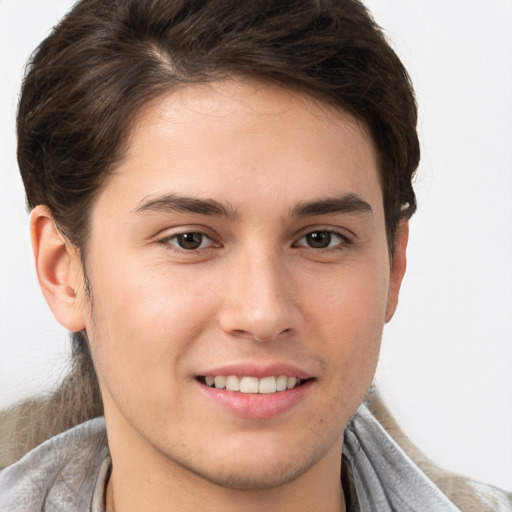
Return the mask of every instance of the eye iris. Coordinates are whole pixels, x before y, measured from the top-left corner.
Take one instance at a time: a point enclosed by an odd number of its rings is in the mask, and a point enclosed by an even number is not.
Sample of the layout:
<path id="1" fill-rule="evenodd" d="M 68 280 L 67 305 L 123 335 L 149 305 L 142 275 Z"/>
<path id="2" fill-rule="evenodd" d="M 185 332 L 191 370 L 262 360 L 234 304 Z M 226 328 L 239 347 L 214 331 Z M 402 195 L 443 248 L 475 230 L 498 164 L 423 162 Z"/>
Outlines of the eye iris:
<path id="1" fill-rule="evenodd" d="M 180 247 L 184 249 L 193 250 L 199 248 L 202 242 L 203 235 L 200 233 L 184 233 L 177 236 L 177 241 Z"/>
<path id="2" fill-rule="evenodd" d="M 317 232 L 313 232 L 306 235 L 306 239 L 308 244 L 313 248 L 325 248 L 329 246 L 331 242 L 332 237 L 331 233 L 324 231 Z"/>

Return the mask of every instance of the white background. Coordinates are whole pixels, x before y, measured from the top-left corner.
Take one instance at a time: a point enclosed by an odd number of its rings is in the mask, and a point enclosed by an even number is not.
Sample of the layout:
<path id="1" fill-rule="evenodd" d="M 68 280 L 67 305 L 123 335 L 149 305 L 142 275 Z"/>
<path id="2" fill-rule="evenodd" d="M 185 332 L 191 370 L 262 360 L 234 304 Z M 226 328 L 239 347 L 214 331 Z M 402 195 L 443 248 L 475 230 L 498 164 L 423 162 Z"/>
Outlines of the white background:
<path id="1" fill-rule="evenodd" d="M 408 434 L 436 462 L 448 468 L 512 490 L 512 0 L 367 0 L 367 4 L 385 30 L 411 73 L 419 98 L 422 159 L 417 181 L 419 211 L 412 221 L 408 271 L 397 316 L 385 330 L 381 364 L 376 378 L 385 400 Z M 0 349 L 0 408 L 48 387 L 64 374 L 69 345 L 67 334 L 54 322 L 35 281 L 28 235 L 28 216 L 24 207 L 24 195 L 15 160 L 14 114 L 24 61 L 72 2 L 67 0 L 0 0 Z"/>

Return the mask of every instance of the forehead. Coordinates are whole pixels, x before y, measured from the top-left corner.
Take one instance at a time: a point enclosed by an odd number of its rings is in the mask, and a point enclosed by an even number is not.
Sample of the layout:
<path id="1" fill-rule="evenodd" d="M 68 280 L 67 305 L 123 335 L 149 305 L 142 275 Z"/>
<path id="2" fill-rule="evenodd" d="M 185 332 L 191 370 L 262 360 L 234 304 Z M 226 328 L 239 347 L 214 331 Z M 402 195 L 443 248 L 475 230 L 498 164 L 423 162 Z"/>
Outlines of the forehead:
<path id="1" fill-rule="evenodd" d="M 374 145 L 364 126 L 347 113 L 317 100 L 308 95 L 273 85 L 251 81 L 227 81 L 210 84 L 188 85 L 159 98 L 143 109 L 135 120 L 123 162 L 113 174 L 106 188 L 119 187 L 119 197 L 135 197 L 142 194 L 175 193 L 216 197 L 220 196 L 236 208 L 245 202 L 265 200 L 288 203 L 291 209 L 299 201 L 322 196 L 352 193 L 367 195 L 375 201 L 382 202 L 380 178 Z"/>

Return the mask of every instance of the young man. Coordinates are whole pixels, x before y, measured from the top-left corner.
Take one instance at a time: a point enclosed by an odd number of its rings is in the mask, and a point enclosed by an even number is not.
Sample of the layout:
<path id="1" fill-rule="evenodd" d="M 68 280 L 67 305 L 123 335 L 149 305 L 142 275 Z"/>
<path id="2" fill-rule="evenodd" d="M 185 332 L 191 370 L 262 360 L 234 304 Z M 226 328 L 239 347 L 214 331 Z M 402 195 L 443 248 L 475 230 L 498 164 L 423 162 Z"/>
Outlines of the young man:
<path id="1" fill-rule="evenodd" d="M 32 212 L 31 228 L 38 278 L 56 320 L 73 332 L 77 369 L 46 407 L 46 416 L 72 397 L 77 403 L 66 403 L 55 423 L 74 427 L 35 449 L 0 475 L 0 510 L 243 510 L 441 510 L 459 510 L 390 438 L 363 402 L 373 379 L 383 326 L 393 316 L 405 268 L 408 222 L 416 207 L 411 180 L 419 159 L 414 98 L 406 72 L 359 2 L 259 1 L 253 3 L 127 0 L 115 3 L 87 0 L 79 2 L 36 53 L 25 83 L 18 116 L 19 162 Z M 478 508 L 482 503 L 469 488 L 462 488 Z"/>

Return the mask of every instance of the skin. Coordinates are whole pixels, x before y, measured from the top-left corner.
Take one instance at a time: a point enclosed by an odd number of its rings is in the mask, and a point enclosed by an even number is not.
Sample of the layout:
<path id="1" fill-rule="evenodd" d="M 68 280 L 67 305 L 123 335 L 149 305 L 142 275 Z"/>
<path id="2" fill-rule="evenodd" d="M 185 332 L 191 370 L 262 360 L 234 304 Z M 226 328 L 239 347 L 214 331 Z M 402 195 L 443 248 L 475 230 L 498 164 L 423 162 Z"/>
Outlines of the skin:
<path id="1" fill-rule="evenodd" d="M 31 223 L 38 274 L 45 296 L 58 320 L 71 331 L 86 329 L 101 388 L 113 465 L 107 495 L 107 509 L 125 512 L 138 510 L 283 511 L 345 510 L 339 479 L 343 430 L 367 392 L 375 372 L 383 327 L 394 313 L 405 266 L 407 223 L 401 223 L 393 258 L 388 257 L 382 194 L 375 148 L 365 129 L 349 115 L 299 93 L 255 82 L 230 81 L 207 85 L 187 86 L 147 106 L 136 119 L 124 161 L 110 176 L 93 205 L 86 267 L 92 292 L 91 301 L 85 296 L 78 252 L 61 237 L 45 207 L 35 208 Z M 293 365 L 312 377 L 299 402 L 277 415 L 263 419 L 238 416 L 204 394 L 196 377 L 225 364 L 266 365 L 277 362 Z M 196 213 L 170 204 L 169 198 L 184 197 L 219 203 L 225 212 Z M 182 233 L 199 233 L 200 246 L 193 250 L 180 247 Z M 318 209 L 299 212 L 301 205 L 314 202 Z M 326 211 L 326 199 L 335 202 L 339 211 Z M 315 234 L 327 243 L 314 248 Z"/>

